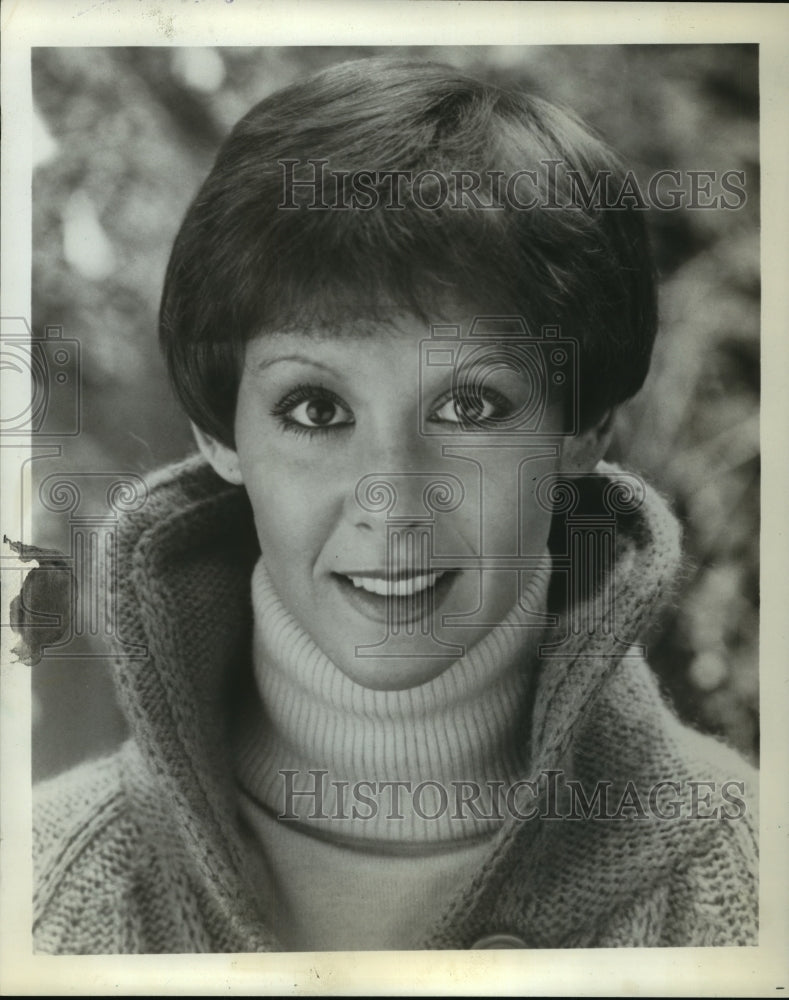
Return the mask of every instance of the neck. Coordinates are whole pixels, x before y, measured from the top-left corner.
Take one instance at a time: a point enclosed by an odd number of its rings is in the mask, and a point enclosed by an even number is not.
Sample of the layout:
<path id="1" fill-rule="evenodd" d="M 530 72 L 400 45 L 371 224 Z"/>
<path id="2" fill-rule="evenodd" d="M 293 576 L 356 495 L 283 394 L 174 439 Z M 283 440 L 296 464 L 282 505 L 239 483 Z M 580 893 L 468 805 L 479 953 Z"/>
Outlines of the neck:
<path id="1" fill-rule="evenodd" d="M 543 632 L 539 616 L 545 613 L 549 569 L 534 573 L 517 606 L 475 646 L 430 682 L 404 690 L 391 691 L 367 689 L 347 677 L 325 656 L 279 600 L 261 559 L 252 576 L 254 623 L 253 658 L 256 696 L 246 704 L 237 742 L 237 774 L 245 792 L 269 811 L 301 822 L 331 837 L 428 843 L 469 838 L 491 831 L 503 819 L 496 807 L 496 791 L 523 776 L 528 768 L 530 699 L 539 642 Z"/>

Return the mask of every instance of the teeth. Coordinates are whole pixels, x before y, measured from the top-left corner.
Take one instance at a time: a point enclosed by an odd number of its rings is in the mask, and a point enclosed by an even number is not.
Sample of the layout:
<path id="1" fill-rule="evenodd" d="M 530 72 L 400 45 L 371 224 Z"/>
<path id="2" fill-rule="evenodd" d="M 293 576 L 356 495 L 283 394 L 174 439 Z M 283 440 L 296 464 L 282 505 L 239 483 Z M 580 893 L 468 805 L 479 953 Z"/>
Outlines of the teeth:
<path id="1" fill-rule="evenodd" d="M 366 577 L 350 577 L 354 587 L 382 596 L 391 596 L 400 597 L 411 596 L 433 586 L 445 571 L 432 571 L 427 573 L 399 580 L 392 580 L 384 578 Z"/>

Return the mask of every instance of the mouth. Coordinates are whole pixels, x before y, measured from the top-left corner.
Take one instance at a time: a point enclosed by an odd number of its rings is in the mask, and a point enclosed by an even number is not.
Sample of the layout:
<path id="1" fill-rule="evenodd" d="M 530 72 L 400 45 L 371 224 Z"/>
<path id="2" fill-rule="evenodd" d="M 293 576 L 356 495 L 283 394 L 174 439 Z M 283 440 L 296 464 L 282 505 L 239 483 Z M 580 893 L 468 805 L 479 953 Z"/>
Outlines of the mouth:
<path id="1" fill-rule="evenodd" d="M 408 624 L 429 618 L 443 602 L 459 573 L 455 570 L 430 570 L 391 575 L 373 572 L 332 573 L 332 577 L 346 599 L 365 616 L 375 621 Z"/>
<path id="2" fill-rule="evenodd" d="M 438 579 L 443 576 L 446 571 L 438 570 L 392 577 L 374 574 L 347 575 L 354 587 L 384 597 L 410 597 L 422 592 L 435 585 Z"/>

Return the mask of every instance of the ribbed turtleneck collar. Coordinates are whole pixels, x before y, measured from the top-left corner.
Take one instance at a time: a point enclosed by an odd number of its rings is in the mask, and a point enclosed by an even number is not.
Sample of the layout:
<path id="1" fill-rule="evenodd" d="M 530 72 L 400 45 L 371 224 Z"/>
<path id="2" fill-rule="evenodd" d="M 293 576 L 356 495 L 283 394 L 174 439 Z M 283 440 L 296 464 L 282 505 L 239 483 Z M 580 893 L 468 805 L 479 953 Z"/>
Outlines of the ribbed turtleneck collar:
<path id="1" fill-rule="evenodd" d="M 244 793 L 275 815 L 289 815 L 330 837 L 360 841 L 407 841 L 427 844 L 491 833 L 499 821 L 489 798 L 497 792 L 491 781 L 508 785 L 523 776 L 528 765 L 530 693 L 541 630 L 531 612 L 544 612 L 550 569 L 535 573 L 515 609 L 461 658 L 429 682 L 406 690 L 384 691 L 366 688 L 346 676 L 319 648 L 283 605 L 260 559 L 251 579 L 254 620 L 253 659 L 257 695 L 243 711 L 236 748 L 237 774 Z M 473 807 L 456 804 L 477 795 Z M 287 796 L 287 789 L 311 794 Z M 385 782 L 407 782 L 397 788 Z"/>

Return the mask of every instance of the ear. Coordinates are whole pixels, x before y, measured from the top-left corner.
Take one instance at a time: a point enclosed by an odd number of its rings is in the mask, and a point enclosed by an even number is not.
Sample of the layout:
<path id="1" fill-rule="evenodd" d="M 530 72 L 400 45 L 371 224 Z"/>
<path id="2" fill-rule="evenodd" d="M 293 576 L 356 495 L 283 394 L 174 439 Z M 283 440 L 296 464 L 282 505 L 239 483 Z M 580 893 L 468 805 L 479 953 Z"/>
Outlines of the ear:
<path id="1" fill-rule="evenodd" d="M 192 423 L 192 430 L 198 446 L 201 452 L 217 473 L 221 477 L 228 482 L 235 485 L 243 485 L 243 478 L 240 470 L 237 452 L 208 435 Z"/>
<path id="2" fill-rule="evenodd" d="M 609 446 L 613 431 L 615 421 L 616 409 L 611 409 L 605 413 L 599 422 L 592 427 L 572 437 L 565 438 L 563 443 L 560 464 L 560 471 L 568 473 L 590 472 L 604 456 Z"/>

